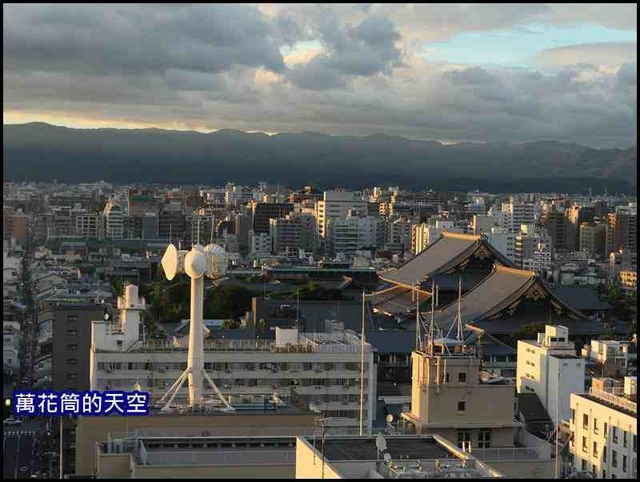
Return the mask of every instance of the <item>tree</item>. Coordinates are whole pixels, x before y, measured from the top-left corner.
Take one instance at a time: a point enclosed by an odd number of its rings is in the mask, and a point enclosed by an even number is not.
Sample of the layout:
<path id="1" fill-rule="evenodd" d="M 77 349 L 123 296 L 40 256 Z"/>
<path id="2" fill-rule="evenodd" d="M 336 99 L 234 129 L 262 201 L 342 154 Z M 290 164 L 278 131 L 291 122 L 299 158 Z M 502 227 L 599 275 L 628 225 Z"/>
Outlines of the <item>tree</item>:
<path id="1" fill-rule="evenodd" d="M 222 325 L 223 330 L 224 329 L 236 329 L 240 328 L 241 324 L 242 323 L 238 320 L 225 320 Z"/>
<path id="2" fill-rule="evenodd" d="M 206 318 L 226 318 L 234 320 L 239 320 L 245 313 L 251 309 L 252 297 L 252 293 L 242 286 L 233 286 L 225 285 L 223 286 L 216 286 L 211 290 L 204 303 L 204 312 Z"/>
<path id="3" fill-rule="evenodd" d="M 511 337 L 511 344 L 515 346 L 518 340 L 526 340 L 537 339 L 537 334 L 545 331 L 545 324 L 541 323 L 530 323 L 528 324 L 523 324 L 518 331 L 515 332 Z"/>

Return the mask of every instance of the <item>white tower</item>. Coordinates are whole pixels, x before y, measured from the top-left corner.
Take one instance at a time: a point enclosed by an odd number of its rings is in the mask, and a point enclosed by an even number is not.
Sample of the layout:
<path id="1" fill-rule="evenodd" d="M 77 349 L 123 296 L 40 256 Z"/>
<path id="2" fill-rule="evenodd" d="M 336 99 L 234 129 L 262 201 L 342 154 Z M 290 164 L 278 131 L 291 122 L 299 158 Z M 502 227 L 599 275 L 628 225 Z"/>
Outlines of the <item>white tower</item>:
<path id="1" fill-rule="evenodd" d="M 213 244 L 208 245 L 204 248 L 200 245 L 194 245 L 190 251 L 179 250 L 171 243 L 167 249 L 161 261 L 167 279 L 171 280 L 179 273 L 186 273 L 191 279 L 190 317 L 189 340 L 187 368 L 159 401 L 160 405 L 166 403 L 161 410 L 165 411 L 170 410 L 170 406 L 184 382 L 188 378 L 188 397 L 190 409 L 217 402 L 214 400 L 204 401 L 204 380 L 208 382 L 222 404 L 229 410 L 234 410 L 224 398 L 214 383 L 204 370 L 204 327 L 203 318 L 204 276 L 211 278 L 217 278 L 226 272 L 228 261 L 226 253 L 220 246 Z"/>

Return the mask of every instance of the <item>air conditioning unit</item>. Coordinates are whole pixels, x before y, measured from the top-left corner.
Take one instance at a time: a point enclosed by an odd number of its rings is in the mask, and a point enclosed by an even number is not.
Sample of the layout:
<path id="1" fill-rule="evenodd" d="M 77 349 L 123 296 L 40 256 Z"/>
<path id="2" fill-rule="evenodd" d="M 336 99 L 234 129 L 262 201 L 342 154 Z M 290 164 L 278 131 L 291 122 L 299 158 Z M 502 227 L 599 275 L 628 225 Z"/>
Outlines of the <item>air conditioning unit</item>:
<path id="1" fill-rule="evenodd" d="M 166 372 L 166 368 L 164 367 L 160 367 L 159 370 L 159 372 L 164 373 Z"/>

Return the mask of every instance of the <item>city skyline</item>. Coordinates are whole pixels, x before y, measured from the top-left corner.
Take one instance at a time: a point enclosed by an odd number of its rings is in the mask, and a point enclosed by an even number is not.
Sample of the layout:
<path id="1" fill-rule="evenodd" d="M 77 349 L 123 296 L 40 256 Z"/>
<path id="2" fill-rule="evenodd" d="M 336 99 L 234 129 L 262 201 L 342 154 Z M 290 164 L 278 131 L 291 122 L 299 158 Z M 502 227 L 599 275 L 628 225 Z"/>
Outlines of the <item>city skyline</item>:
<path id="1" fill-rule="evenodd" d="M 3 9 L 7 19 L 4 30 L 5 125 L 38 121 L 71 127 L 163 128 L 207 132 L 227 128 L 268 133 L 314 131 L 335 135 L 365 136 L 377 133 L 449 143 L 554 140 L 574 142 L 597 148 L 628 147 L 636 143 L 636 4 L 592 4 L 579 6 L 557 4 L 385 5 L 242 4 L 238 5 L 75 5 L 7 5 Z"/>

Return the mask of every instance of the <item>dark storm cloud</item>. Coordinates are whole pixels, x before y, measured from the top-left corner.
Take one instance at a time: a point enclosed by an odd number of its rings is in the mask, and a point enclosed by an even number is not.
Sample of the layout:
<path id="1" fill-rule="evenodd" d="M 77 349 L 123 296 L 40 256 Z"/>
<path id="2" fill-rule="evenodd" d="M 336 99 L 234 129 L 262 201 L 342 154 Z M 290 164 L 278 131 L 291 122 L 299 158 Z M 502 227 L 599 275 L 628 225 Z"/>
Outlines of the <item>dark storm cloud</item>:
<path id="1" fill-rule="evenodd" d="M 348 78 L 355 76 L 371 76 L 381 73 L 391 76 L 392 68 L 401 66 L 401 50 L 394 45 L 400 36 L 392 22 L 385 18 L 369 17 L 355 27 L 343 26 L 336 15 L 329 14 L 318 19 L 316 28 L 328 53 L 318 55 L 306 64 L 294 67 L 288 74 L 289 79 L 298 87 L 318 90 L 348 86 Z"/>
<path id="2" fill-rule="evenodd" d="M 485 141 L 528 141 L 544 137 L 602 147 L 626 147 L 634 142 L 637 92 L 637 69 L 635 61 L 604 67 L 593 62 L 604 47 L 557 50 L 539 56 L 554 61 L 532 69 L 513 70 L 431 63 L 406 53 L 404 41 L 410 29 L 412 36 L 437 34 L 446 37 L 455 32 L 494 28 L 498 18 L 506 26 L 518 19 L 539 19 L 548 12 L 553 23 L 569 22 L 571 10 L 552 6 L 541 8 L 523 5 L 495 6 L 427 4 L 413 6 L 367 5 L 280 5 L 268 15 L 254 5 L 153 5 L 131 4 L 95 5 L 15 5 L 4 5 L 3 48 L 4 109 L 27 113 L 31 112 L 162 125 L 175 122 L 211 129 L 222 128 L 290 132 L 319 131 L 331 134 L 367 135 L 377 132 L 423 139 Z M 323 49 L 298 64 L 286 63 L 279 49 L 305 41 L 317 41 Z M 614 7 L 616 23 L 633 22 Z M 594 18 L 604 15 L 601 9 L 589 10 Z"/>

